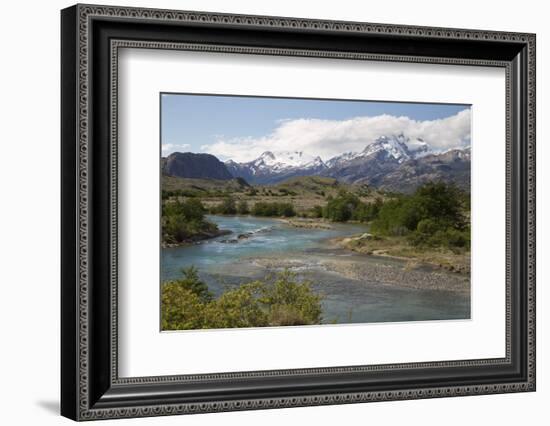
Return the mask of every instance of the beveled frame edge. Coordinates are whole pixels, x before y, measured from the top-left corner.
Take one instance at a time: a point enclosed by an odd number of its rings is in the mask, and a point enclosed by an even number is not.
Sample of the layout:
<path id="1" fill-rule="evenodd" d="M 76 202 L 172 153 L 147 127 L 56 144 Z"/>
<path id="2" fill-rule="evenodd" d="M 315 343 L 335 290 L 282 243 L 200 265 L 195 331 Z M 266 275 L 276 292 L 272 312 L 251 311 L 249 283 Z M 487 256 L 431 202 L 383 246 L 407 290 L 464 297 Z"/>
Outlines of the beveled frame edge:
<path id="1" fill-rule="evenodd" d="M 411 63 L 497 67 L 505 69 L 506 86 L 510 87 L 511 65 L 504 61 L 450 59 L 433 57 L 421 58 L 413 56 L 352 53 L 327 51 L 321 52 L 292 49 L 280 49 L 248 47 L 225 45 L 208 45 L 185 43 L 156 42 L 112 39 L 110 43 L 111 55 L 111 165 L 112 172 L 111 217 L 112 225 L 111 263 L 113 270 L 111 285 L 112 290 L 111 305 L 111 329 L 112 336 L 111 383 L 116 384 L 138 384 L 171 383 L 179 381 L 191 381 L 247 378 L 252 377 L 295 376 L 307 374 L 324 374 L 354 372 L 387 371 L 398 369 L 479 366 L 498 364 L 509 364 L 511 359 L 510 276 L 506 274 L 506 346 L 504 358 L 493 358 L 461 360 L 367 365 L 360 365 L 318 368 L 302 368 L 277 370 L 244 371 L 240 372 L 119 378 L 118 373 L 117 284 L 117 247 L 116 243 L 118 214 L 118 192 L 116 171 L 118 138 L 118 58 L 119 50 L 124 48 L 187 51 L 215 53 L 244 54 L 302 57 Z M 510 228 L 510 182 L 507 178 L 506 187 L 506 228 Z M 510 129 L 506 128 L 506 157 L 510 159 Z M 509 106 L 507 101 L 507 122 L 510 114 Z M 505 97 L 510 98 L 509 89 Z M 507 256 L 510 248 L 506 247 Z"/>
<path id="2" fill-rule="evenodd" d="M 535 390 L 535 380 L 535 151 L 535 36 L 530 34 L 506 33 L 491 31 L 449 29 L 300 19 L 112 7 L 78 5 L 64 11 L 62 27 L 62 48 L 64 52 L 74 51 L 73 64 L 62 60 L 62 133 L 62 179 L 70 179 L 62 185 L 62 255 L 64 263 L 62 269 L 62 313 L 64 342 L 62 340 L 62 383 L 66 390 L 62 395 L 62 413 L 71 418 L 81 420 L 118 417 L 126 417 L 298 406 L 466 395 Z M 527 279 L 526 288 L 528 315 L 525 327 L 527 332 L 527 380 L 523 382 L 476 386 L 453 386 L 445 388 L 404 389 L 396 391 L 350 393 L 208 402 L 199 404 L 166 404 L 128 408 L 90 408 L 88 383 L 89 377 L 88 360 L 89 354 L 88 281 L 89 187 L 88 138 L 87 125 L 89 92 L 88 79 L 88 59 L 90 43 L 88 36 L 89 20 L 94 17 L 113 17 L 161 21 L 218 23 L 225 25 L 311 29 L 322 31 L 376 33 L 390 36 L 394 34 L 409 34 L 413 37 L 505 41 L 523 44 L 526 48 L 527 73 L 525 80 L 528 103 L 526 108 L 518 106 L 527 137 L 526 150 L 523 167 L 527 167 L 527 179 L 521 199 L 527 206 L 525 221 L 527 225 L 526 247 Z M 181 376 L 173 376 L 170 380 L 180 380 Z M 110 247 L 116 254 L 116 243 Z M 507 178 L 511 174 L 507 164 Z M 66 343 L 73 339 L 74 346 Z M 78 110 L 71 111 L 77 103 Z"/>

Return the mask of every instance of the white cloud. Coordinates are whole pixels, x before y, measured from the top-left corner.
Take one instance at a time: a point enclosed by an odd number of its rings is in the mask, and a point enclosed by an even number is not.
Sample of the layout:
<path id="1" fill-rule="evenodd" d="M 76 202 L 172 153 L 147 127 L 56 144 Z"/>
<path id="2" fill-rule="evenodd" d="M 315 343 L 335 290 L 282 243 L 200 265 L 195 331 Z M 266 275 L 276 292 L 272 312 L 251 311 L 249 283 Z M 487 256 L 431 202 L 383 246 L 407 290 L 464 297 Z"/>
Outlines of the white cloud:
<path id="1" fill-rule="evenodd" d="M 319 155 L 324 161 L 347 151 L 361 151 L 379 137 L 403 134 L 412 140 L 420 138 L 427 142 L 434 151 L 442 151 L 448 149 L 470 145 L 471 112 L 468 108 L 452 116 L 442 119 L 419 121 L 403 116 L 386 115 L 357 117 L 345 120 L 297 119 L 279 121 L 274 131 L 270 134 L 259 138 L 243 137 L 229 139 L 219 138 L 215 143 L 201 146 L 202 150 L 224 159 L 232 159 L 239 162 L 251 161 L 265 151 L 278 151 L 301 150 L 311 155 Z"/>
<path id="2" fill-rule="evenodd" d="M 165 156 L 170 154 L 174 152 L 179 152 L 187 150 L 190 146 L 190 144 L 181 144 L 165 143 L 167 144 L 162 144 L 161 148 L 162 150 L 162 155 Z"/>

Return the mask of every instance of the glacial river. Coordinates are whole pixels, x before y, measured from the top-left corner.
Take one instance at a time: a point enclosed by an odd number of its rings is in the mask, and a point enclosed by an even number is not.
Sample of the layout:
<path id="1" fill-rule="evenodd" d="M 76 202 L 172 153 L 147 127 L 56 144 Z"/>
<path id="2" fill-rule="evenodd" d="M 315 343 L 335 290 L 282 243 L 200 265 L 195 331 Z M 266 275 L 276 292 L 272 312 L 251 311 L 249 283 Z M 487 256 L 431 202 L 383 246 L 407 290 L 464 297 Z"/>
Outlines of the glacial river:
<path id="1" fill-rule="evenodd" d="M 292 227 L 277 219 L 237 216 L 209 216 L 209 220 L 218 224 L 219 228 L 231 230 L 232 234 L 184 247 L 162 249 L 161 262 L 161 281 L 179 277 L 181 269 L 193 265 L 198 268 L 199 274 L 214 294 L 218 295 L 225 289 L 260 278 L 286 268 L 296 273 L 299 279 L 311 280 L 314 291 L 323 293 L 323 323 L 338 323 L 388 322 L 455 319 L 470 319 L 470 292 L 410 288 L 385 282 L 383 270 L 391 276 L 398 274 L 407 274 L 406 261 L 362 255 L 329 245 L 329 239 L 361 233 L 367 230 L 363 225 L 337 224 L 330 229 L 309 229 Z M 456 274 L 434 271 L 429 268 L 423 268 L 414 272 L 415 279 L 442 279 L 457 280 Z M 346 272 L 352 270 L 361 271 L 360 277 Z M 238 235 L 247 235 L 239 240 Z"/>

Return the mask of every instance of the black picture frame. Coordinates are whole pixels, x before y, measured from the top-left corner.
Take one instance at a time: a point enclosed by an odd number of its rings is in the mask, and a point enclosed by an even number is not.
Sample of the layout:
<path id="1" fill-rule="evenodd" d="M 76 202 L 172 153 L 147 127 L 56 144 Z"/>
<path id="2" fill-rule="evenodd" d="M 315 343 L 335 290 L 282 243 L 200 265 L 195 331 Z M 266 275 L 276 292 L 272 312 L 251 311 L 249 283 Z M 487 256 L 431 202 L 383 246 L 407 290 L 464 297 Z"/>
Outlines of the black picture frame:
<path id="1" fill-rule="evenodd" d="M 62 222 L 61 343 L 61 414 L 75 420 L 83 420 L 286 407 L 528 391 L 535 391 L 535 34 L 254 16 L 87 5 L 76 5 L 61 11 L 61 103 Z M 383 60 L 503 67 L 506 71 L 507 156 L 506 175 L 507 210 L 506 229 L 506 354 L 505 358 L 368 366 L 329 366 L 325 368 L 212 374 L 208 375 L 119 378 L 117 371 L 117 292 L 116 281 L 117 233 L 116 102 L 116 49 L 125 46 L 165 49 L 190 48 L 271 55 L 291 55 L 364 60 Z"/>

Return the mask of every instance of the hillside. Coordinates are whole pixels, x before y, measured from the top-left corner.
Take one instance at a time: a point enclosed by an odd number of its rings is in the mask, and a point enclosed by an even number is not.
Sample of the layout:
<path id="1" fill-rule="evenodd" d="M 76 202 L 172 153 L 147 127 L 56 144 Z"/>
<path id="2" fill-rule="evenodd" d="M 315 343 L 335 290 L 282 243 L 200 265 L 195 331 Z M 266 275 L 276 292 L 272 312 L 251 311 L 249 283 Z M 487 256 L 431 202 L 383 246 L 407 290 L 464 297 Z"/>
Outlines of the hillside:
<path id="1" fill-rule="evenodd" d="M 407 193 L 412 193 L 420 185 L 429 182 L 441 181 L 454 184 L 463 189 L 468 191 L 470 187 L 470 148 L 463 150 L 452 150 L 436 155 L 431 154 L 417 159 L 412 159 L 402 164 L 394 170 L 384 175 L 376 182 L 378 187 L 386 190 Z M 364 181 L 360 178 L 359 182 Z"/>
<path id="2" fill-rule="evenodd" d="M 225 165 L 214 156 L 210 154 L 201 154 L 187 152 L 185 153 L 176 152 L 163 159 L 162 164 L 162 170 L 163 174 L 182 178 L 199 178 L 227 180 L 234 178 Z"/>
<path id="3" fill-rule="evenodd" d="M 320 176 L 302 176 L 291 178 L 277 184 L 264 187 L 284 193 L 285 191 L 298 197 L 307 196 L 313 197 L 318 196 L 322 198 L 334 197 L 343 190 L 354 194 L 364 199 L 372 199 L 381 196 L 381 193 L 371 188 L 366 184 L 349 184 L 339 181 L 335 178 Z"/>
<path id="4" fill-rule="evenodd" d="M 240 178 L 229 180 L 199 179 L 181 178 L 170 176 L 163 176 L 162 183 L 163 197 L 199 197 L 206 207 L 217 205 L 229 196 L 233 197 L 238 200 L 246 201 L 250 208 L 259 202 L 276 202 L 291 203 L 299 214 L 312 210 L 315 206 L 324 206 L 328 199 L 336 197 L 342 191 L 352 193 L 363 201 L 371 202 L 378 198 L 385 198 L 381 192 L 370 188 L 365 184 L 347 184 L 330 177 L 310 176 L 294 177 L 274 185 L 262 185 L 252 186 Z"/>
<path id="5" fill-rule="evenodd" d="M 214 195 L 228 193 L 239 193 L 247 190 L 251 187 L 242 178 L 234 178 L 229 180 L 213 179 L 184 178 L 172 176 L 162 175 L 162 190 L 166 192 L 179 192 L 183 195 L 200 197 L 203 196 Z"/>

